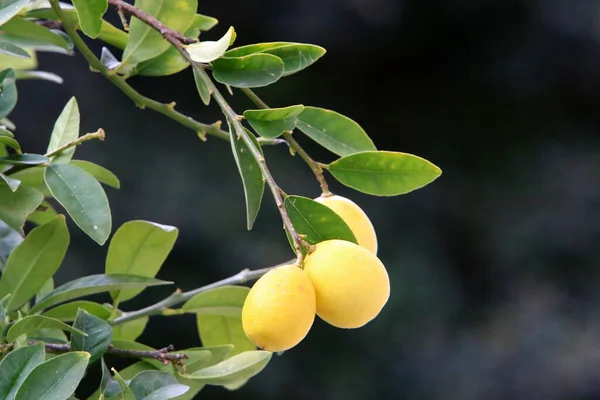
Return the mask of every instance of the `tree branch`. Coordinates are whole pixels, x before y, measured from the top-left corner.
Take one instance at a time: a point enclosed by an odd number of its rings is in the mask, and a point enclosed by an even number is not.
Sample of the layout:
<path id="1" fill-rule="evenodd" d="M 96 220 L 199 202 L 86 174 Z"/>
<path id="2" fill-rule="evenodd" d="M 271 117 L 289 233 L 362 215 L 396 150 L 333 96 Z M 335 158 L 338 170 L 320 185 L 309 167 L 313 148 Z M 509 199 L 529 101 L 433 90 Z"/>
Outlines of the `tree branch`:
<path id="1" fill-rule="evenodd" d="M 311 158 L 308 154 L 294 138 L 293 139 L 292 131 L 286 131 L 282 135 L 288 143 L 290 147 L 294 152 L 298 153 L 301 157 L 311 169 L 320 185 L 323 196 L 331 195 L 328 186 L 324 177 L 323 170 L 319 164 Z M 241 88 L 241 91 L 258 107 L 262 109 L 268 109 L 270 108 L 263 100 L 258 97 L 254 91 L 249 88 Z"/>
<path id="2" fill-rule="evenodd" d="M 83 40 L 76 30 L 65 17 L 58 3 L 58 0 L 50 0 L 51 7 L 59 18 L 63 27 L 72 39 L 74 44 L 79 50 L 91 67 L 110 81 L 133 101 L 135 105 L 141 108 L 148 108 L 164 115 L 174 120 L 184 126 L 195 131 L 201 138 L 208 134 L 224 140 L 229 140 L 229 133 L 220 129 L 221 125 L 220 121 L 210 124 L 201 123 L 186 115 L 179 112 L 174 109 L 175 103 L 164 104 L 144 96 L 138 92 L 132 87 L 121 77 L 110 72 L 95 55 Z M 270 140 L 266 139 L 259 142 L 263 145 L 273 145 L 285 143 L 283 140 Z"/>
<path id="3" fill-rule="evenodd" d="M 86 141 L 95 139 L 104 140 L 105 136 L 104 130 L 100 128 L 96 132 L 92 133 L 88 133 L 80 137 L 73 141 L 69 142 L 50 152 L 45 154 L 45 158 L 46 157 L 50 158 L 59 154 L 67 149 L 81 144 Z"/>
<path id="4" fill-rule="evenodd" d="M 173 345 L 170 345 L 164 348 L 156 350 L 148 351 L 118 348 L 111 345 L 107 351 L 107 354 L 112 354 L 124 357 L 149 358 L 155 359 L 166 365 L 170 363 L 179 366 L 183 365 L 182 360 L 188 359 L 188 356 L 184 354 L 172 353 L 175 350 Z M 47 352 L 54 353 L 64 353 L 72 351 L 70 344 L 58 344 L 44 343 Z"/>
<path id="5" fill-rule="evenodd" d="M 128 312 L 123 312 L 120 316 L 109 322 L 114 326 L 122 324 L 126 322 L 141 318 L 146 316 L 161 315 L 167 316 L 181 314 L 180 310 L 172 310 L 172 307 L 182 303 L 201 293 L 223 286 L 230 285 L 240 284 L 257 279 L 272 269 L 284 265 L 289 265 L 297 260 L 291 260 L 284 263 L 258 270 L 252 270 L 246 269 L 230 277 L 199 288 L 186 292 L 176 291 L 168 297 L 154 304 L 139 310 Z"/>

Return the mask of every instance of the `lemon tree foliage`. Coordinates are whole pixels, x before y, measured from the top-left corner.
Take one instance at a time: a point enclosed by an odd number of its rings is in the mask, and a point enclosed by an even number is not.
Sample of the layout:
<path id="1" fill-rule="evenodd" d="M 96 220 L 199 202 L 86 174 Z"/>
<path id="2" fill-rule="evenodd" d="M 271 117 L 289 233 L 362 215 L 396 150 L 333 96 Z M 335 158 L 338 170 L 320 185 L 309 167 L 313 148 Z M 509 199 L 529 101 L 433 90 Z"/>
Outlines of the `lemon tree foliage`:
<path id="1" fill-rule="evenodd" d="M 391 291 L 387 270 L 377 256 L 377 233 L 367 214 L 353 200 L 331 193 L 326 181 L 331 178 L 352 189 L 375 196 L 399 196 L 426 186 L 440 176 L 442 170 L 424 158 L 391 149 L 378 149 L 364 128 L 343 113 L 291 101 L 270 109 L 253 91 L 305 70 L 327 53 L 316 44 L 277 41 L 238 45 L 235 28 L 221 29 L 216 18 L 199 13 L 197 0 L 135 0 L 133 4 L 119 0 L 74 0 L 71 5 L 60 1 L 0 0 L 0 398 L 12 400 L 75 399 L 82 376 L 99 370 L 98 389 L 88 399 L 200 399 L 206 384 L 237 391 L 269 364 L 272 357 L 300 345 L 317 317 L 338 328 L 361 328 L 383 311 Z M 101 74 L 140 107 L 156 111 L 194 131 L 202 141 L 211 136 L 230 142 L 232 159 L 239 171 L 246 210 L 246 228 L 251 230 L 265 198 L 273 198 L 292 249 L 290 259 L 277 266 L 242 272 L 211 284 L 182 293 L 168 279 L 169 270 L 163 270 L 180 232 L 167 221 L 135 220 L 113 227 L 109 200 L 122 183 L 107 167 L 74 157 L 77 145 L 99 146 L 91 141 L 104 139 L 105 131 L 81 132 L 81 122 L 88 110 L 81 110 L 75 97 L 68 100 L 48 132 L 46 151 L 40 155 L 20 145 L 19 120 L 10 119 L 14 107 L 22 107 L 17 91 L 22 79 L 43 79 L 58 85 L 70 77 L 44 71 L 37 59 L 41 51 L 86 58 L 91 70 Z M 199 104 L 215 103 L 223 112 L 223 122 L 202 123 L 176 110 L 174 104 L 162 104 L 143 95 L 129 85 L 129 78 L 136 75 L 152 79 L 179 73 L 193 75 Z M 312 199 L 276 184 L 261 146 L 267 145 L 279 146 L 305 162 L 315 176 L 322 195 Z M 174 317 L 192 313 L 197 319 L 198 344 L 191 348 L 152 348 L 139 341 L 153 315 Z M 65 260 L 73 230 L 79 230 L 99 246 L 107 246 L 104 273 L 80 277 L 66 282 L 54 277 Z M 140 309 L 129 308 L 127 301 L 158 285 L 173 285 L 172 294 Z M 294 138 L 303 134 L 338 157 L 328 165 L 314 160 Z M 239 91 L 257 106 L 235 111 L 222 93 Z M 132 363 L 117 371 L 107 361 L 106 355 L 127 357 Z M 108 23 L 106 14 L 118 14 L 123 26 Z M 204 31 L 215 30 L 219 40 L 204 40 Z M 88 39 L 99 42 L 98 52 L 87 46 Z"/>

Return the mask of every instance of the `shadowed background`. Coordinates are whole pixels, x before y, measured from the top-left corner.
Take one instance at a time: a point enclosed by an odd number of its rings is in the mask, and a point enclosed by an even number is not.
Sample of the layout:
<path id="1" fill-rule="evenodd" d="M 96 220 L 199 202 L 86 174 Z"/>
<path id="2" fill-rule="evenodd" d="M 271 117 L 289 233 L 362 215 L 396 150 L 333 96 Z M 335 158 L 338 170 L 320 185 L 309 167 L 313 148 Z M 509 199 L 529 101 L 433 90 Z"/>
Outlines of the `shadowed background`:
<path id="1" fill-rule="evenodd" d="M 377 319 L 359 330 L 338 330 L 318 320 L 308 336 L 298 347 L 272 360 L 266 369 L 237 392 L 207 386 L 198 398 L 233 399 L 514 399 L 583 400 L 600 399 L 600 189 L 600 113 L 600 0 L 460 0 L 436 1 L 368 0 L 202 1 L 198 11 L 219 18 L 221 24 L 203 38 L 216 40 L 232 24 L 238 32 L 237 45 L 268 41 L 295 41 L 325 46 L 329 53 L 309 69 L 256 92 L 271 106 L 302 104 L 330 108 L 357 120 L 381 149 L 413 153 L 431 160 L 444 170 L 442 177 L 426 188 L 394 198 L 373 198 L 350 190 L 329 179 L 333 192 L 352 198 L 368 213 L 379 235 L 381 259 L 390 271 L 392 298 Z M 157 277 L 174 281 L 184 291 L 227 277 L 244 268 L 259 268 L 289 260 L 292 256 L 271 196 L 266 195 L 254 230 L 246 232 L 242 185 L 228 145 L 212 137 L 204 144 L 193 133 L 159 114 L 141 110 L 100 75 L 90 72 L 80 54 L 73 57 L 41 53 L 39 68 L 61 74 L 65 84 L 19 81 L 19 103 L 10 118 L 18 125 L 17 137 L 28 152 L 44 152 L 53 122 L 71 95 L 77 96 L 82 114 L 82 133 L 105 128 L 106 142 L 89 142 L 77 149 L 77 158 L 88 159 L 110 168 L 121 180 L 121 190 L 107 189 L 115 228 L 131 219 L 144 219 L 180 227 L 179 241 Z M 190 69 L 167 78 L 132 78 L 130 84 L 147 96 L 164 102 L 177 101 L 177 109 L 207 123 L 222 118 L 214 104 L 204 108 L 197 96 Z M 290 157 L 285 148 L 265 148 L 266 157 L 278 183 L 287 192 L 316 198 L 319 187 L 300 157 Z M 71 222 L 72 246 L 57 278 L 60 283 L 87 274 L 103 272 L 105 250 L 86 237 Z M 172 343 L 178 348 L 199 346 L 194 316 L 153 318 L 140 341 L 158 348 Z M 172 288 L 152 288 L 122 306 L 126 309 L 140 308 L 169 294 Z M 314 158 L 327 163 L 335 158 L 308 140 L 300 140 Z M 252 104 L 238 91 L 230 101 L 239 113 Z M 86 390 L 92 391 L 99 375 L 86 380 Z"/>

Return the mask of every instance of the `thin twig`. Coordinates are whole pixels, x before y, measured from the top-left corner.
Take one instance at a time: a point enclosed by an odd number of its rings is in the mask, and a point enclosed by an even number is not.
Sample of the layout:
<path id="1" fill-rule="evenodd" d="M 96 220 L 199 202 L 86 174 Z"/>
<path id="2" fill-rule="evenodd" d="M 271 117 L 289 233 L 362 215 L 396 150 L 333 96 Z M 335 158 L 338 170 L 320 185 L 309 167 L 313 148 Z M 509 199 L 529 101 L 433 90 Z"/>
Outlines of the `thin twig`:
<path id="1" fill-rule="evenodd" d="M 179 366 L 183 365 L 182 360 L 188 359 L 188 356 L 184 354 L 172 353 L 175 349 L 173 345 L 170 345 L 164 348 L 155 350 L 148 351 L 118 348 L 111 345 L 106 353 L 117 355 L 124 357 L 149 358 L 158 360 L 159 361 L 166 365 L 170 363 Z M 44 345 L 47 352 L 54 353 L 63 353 L 70 352 L 72 349 L 70 344 L 59 344 L 45 343 Z"/>
<path id="2" fill-rule="evenodd" d="M 154 304 L 142 309 L 130 312 L 124 312 L 109 323 L 114 326 L 137 319 L 148 316 L 159 315 L 166 315 L 164 316 L 179 314 L 179 312 L 174 312 L 171 308 L 186 301 L 199 294 L 215 288 L 223 286 L 240 284 L 257 279 L 272 269 L 284 265 L 288 265 L 293 263 L 297 260 L 291 260 L 291 261 L 262 269 L 256 270 L 252 270 L 246 269 L 230 277 L 199 288 L 186 292 L 176 291 L 168 297 Z"/>
<path id="3" fill-rule="evenodd" d="M 194 131 L 201 136 L 208 134 L 223 140 L 229 140 L 229 133 L 220 129 L 221 125 L 220 121 L 210 124 L 201 123 L 186 115 L 174 110 L 174 103 L 164 104 L 144 96 L 138 92 L 126 82 L 123 78 L 116 74 L 112 73 L 105 67 L 79 35 L 74 26 L 69 23 L 59 5 L 57 0 L 49 0 L 52 8 L 62 23 L 62 25 L 73 41 L 75 45 L 92 68 L 97 71 L 110 81 L 134 102 L 135 105 L 141 108 L 147 108 L 160 113 L 174 120 L 184 126 Z M 258 141 L 263 145 L 276 145 L 286 143 L 282 140 L 263 139 Z"/>
<path id="4" fill-rule="evenodd" d="M 105 131 L 101 128 L 95 132 L 86 134 L 77 138 L 76 140 L 69 142 L 48 153 L 45 154 L 45 157 L 51 158 L 51 157 L 55 156 L 72 147 L 82 144 L 83 142 L 95 139 L 104 140 L 105 136 Z"/>
<path id="5" fill-rule="evenodd" d="M 282 135 L 288 143 L 290 148 L 295 152 L 299 154 L 301 157 L 311 169 L 320 185 L 322 191 L 322 195 L 327 196 L 331 195 L 328 186 L 324 177 L 323 170 L 319 164 L 311 158 L 308 154 L 294 138 L 293 139 L 292 131 L 286 131 Z M 242 92 L 258 107 L 262 109 L 268 109 L 270 108 L 254 91 L 249 88 L 241 88 Z"/>

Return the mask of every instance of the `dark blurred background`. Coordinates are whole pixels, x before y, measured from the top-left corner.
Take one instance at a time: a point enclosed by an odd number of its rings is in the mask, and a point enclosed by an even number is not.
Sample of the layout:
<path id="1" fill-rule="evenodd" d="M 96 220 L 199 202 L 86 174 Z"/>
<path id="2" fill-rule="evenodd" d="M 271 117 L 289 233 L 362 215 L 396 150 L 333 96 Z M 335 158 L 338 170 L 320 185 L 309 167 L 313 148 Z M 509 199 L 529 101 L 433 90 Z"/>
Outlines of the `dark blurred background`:
<path id="1" fill-rule="evenodd" d="M 202 1 L 198 11 L 218 18 L 222 23 L 203 38 L 218 39 L 230 24 L 238 31 L 237 45 L 278 40 L 316 43 L 325 47 L 329 53 L 309 69 L 256 92 L 272 107 L 302 103 L 333 109 L 359 121 L 380 149 L 413 153 L 431 160 L 444 170 L 442 177 L 422 190 L 394 198 L 372 198 L 350 190 L 329 179 L 334 192 L 354 199 L 370 216 L 380 239 L 379 256 L 390 271 L 392 298 L 377 319 L 359 330 L 338 330 L 318 320 L 305 341 L 271 362 L 266 369 L 237 392 L 207 386 L 198 398 L 231 399 L 395 399 L 428 400 L 516 399 L 579 400 L 600 399 L 600 72 L 600 0 L 354 0 Z M 25 81 L 19 83 L 19 103 L 11 118 L 18 126 L 17 135 L 27 152 L 44 152 L 54 120 L 71 95 L 77 96 L 82 114 L 82 133 L 104 128 L 108 134 L 105 143 L 91 142 L 77 149 L 77 158 L 90 159 L 113 170 L 123 182 L 120 190 L 107 189 L 112 208 L 115 228 L 127 220 L 144 219 L 180 227 L 180 238 L 158 277 L 174 281 L 183 289 L 191 289 L 231 275 L 244 268 L 258 268 L 288 260 L 292 255 L 272 200 L 267 194 L 254 230 L 246 232 L 242 185 L 227 144 L 211 137 L 203 144 L 192 132 L 158 114 L 140 109 L 101 76 L 90 72 L 80 55 L 72 56 L 40 54 L 41 68 L 63 75 L 64 85 Z M 215 104 L 205 108 L 198 99 L 190 69 L 168 78 L 133 78 L 130 83 L 146 95 L 164 102 L 176 101 L 178 109 L 208 123 L 221 118 Z M 291 158 L 284 147 L 265 149 L 267 160 L 281 186 L 288 192 L 316 198 L 319 187 L 299 157 Z M 199 345 L 194 317 L 154 318 L 140 341 L 156 347 L 173 343 L 178 349 Z M 72 225 L 72 245 L 58 281 L 103 271 L 105 251 Z M 172 288 L 152 288 L 124 305 L 129 309 L 143 306 L 168 294 Z M 311 155 L 326 163 L 334 157 L 308 140 L 302 140 Z M 237 91 L 231 101 L 239 112 L 252 105 Z"/>

